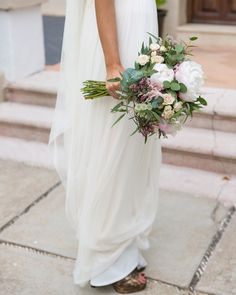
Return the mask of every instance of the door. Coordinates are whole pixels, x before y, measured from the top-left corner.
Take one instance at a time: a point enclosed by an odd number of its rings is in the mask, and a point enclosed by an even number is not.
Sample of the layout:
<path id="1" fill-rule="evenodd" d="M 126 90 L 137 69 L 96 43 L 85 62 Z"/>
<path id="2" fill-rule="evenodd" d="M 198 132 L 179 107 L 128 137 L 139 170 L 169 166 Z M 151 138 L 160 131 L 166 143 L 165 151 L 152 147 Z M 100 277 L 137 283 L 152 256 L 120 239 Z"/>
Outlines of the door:
<path id="1" fill-rule="evenodd" d="M 189 22 L 196 23 L 202 23 L 223 24 L 236 24 L 236 0 L 188 0 L 188 18 Z"/>

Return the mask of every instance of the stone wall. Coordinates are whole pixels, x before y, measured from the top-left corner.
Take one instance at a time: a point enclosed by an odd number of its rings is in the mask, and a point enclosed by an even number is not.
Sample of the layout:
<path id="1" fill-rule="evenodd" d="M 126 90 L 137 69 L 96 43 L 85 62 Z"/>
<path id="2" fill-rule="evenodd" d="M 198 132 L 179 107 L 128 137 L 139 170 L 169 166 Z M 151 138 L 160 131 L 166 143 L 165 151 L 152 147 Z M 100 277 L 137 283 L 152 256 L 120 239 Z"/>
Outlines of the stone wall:
<path id="1" fill-rule="evenodd" d="M 66 6 L 66 0 L 50 0 L 42 6 L 42 10 L 44 15 L 62 16 L 66 15 L 65 14 Z"/>
<path id="2" fill-rule="evenodd" d="M 165 24 L 164 33 L 167 34 L 167 33 L 175 37 L 177 36 L 177 30 L 178 26 L 183 24 L 187 22 L 187 0 L 168 0 L 168 1 L 165 7 L 168 11 L 168 14 L 165 20 Z"/>
<path id="3" fill-rule="evenodd" d="M 0 69 L 4 74 L 7 80 L 12 82 L 25 77 L 33 73 L 43 70 L 45 63 L 43 29 L 41 9 L 41 5 L 48 0 L 0 0 L 0 37 L 1 41 L 0 52 Z"/>

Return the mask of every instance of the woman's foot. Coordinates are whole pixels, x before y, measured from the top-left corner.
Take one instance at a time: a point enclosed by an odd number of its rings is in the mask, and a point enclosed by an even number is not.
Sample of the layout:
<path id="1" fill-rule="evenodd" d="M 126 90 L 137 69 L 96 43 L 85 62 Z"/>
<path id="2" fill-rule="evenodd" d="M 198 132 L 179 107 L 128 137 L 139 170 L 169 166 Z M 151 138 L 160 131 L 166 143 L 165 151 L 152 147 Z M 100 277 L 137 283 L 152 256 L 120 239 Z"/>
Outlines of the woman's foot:
<path id="1" fill-rule="evenodd" d="M 119 281 L 114 283 L 113 286 L 116 292 L 123 294 L 133 293 L 136 292 L 141 291 L 145 289 L 147 283 L 147 279 L 145 273 L 138 271 L 137 268 L 136 269 L 132 271 L 129 275 Z"/>

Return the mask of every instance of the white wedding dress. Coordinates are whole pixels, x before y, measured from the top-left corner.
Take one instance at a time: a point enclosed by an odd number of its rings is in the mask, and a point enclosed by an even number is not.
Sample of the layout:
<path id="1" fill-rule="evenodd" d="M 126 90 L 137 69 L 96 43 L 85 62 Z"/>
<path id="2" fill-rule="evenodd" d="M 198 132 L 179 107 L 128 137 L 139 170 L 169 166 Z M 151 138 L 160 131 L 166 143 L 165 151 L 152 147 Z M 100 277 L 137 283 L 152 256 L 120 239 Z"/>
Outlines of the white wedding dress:
<path id="1" fill-rule="evenodd" d="M 68 219 L 75 230 L 78 241 L 78 249 L 77 258 L 73 274 L 75 284 L 85 286 L 89 281 L 96 286 L 106 285 L 121 279 L 130 273 L 135 267 L 145 266 L 146 262 L 141 251 L 149 248 L 148 237 L 157 211 L 158 199 L 158 185 L 161 156 L 160 140 L 152 136 L 145 145 L 144 139 L 140 133 L 130 136 L 135 127 L 132 122 L 124 119 L 111 128 L 117 116 L 109 111 L 118 101 L 110 97 L 106 97 L 91 101 L 84 100 L 80 92 L 82 81 L 89 79 L 100 80 L 105 80 L 106 74 L 103 54 L 98 34 L 96 21 L 94 0 L 81 0 L 83 4 L 77 0 L 69 0 L 67 12 L 67 24 L 64 37 L 64 49 L 62 59 L 62 77 L 51 134 L 50 142 L 54 146 L 56 167 L 66 187 L 66 212 Z M 147 32 L 157 35 L 158 30 L 155 0 L 115 0 L 116 13 L 119 47 L 121 60 L 124 67 L 132 67 L 143 42 L 149 39 Z"/>

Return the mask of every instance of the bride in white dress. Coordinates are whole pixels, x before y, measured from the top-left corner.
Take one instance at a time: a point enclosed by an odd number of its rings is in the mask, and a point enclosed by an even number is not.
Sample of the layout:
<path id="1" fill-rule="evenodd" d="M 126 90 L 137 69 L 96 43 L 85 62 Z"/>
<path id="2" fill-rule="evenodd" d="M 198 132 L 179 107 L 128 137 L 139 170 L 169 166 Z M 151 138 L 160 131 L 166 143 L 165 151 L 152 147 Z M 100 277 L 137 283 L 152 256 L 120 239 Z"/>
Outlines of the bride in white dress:
<path id="1" fill-rule="evenodd" d="M 131 121 L 123 120 L 111 128 L 116 116 L 109 111 L 118 101 L 112 96 L 91 101 L 85 100 L 82 96 L 80 90 L 83 81 L 88 79 L 103 80 L 117 76 L 123 68 L 132 67 L 143 42 L 148 40 L 148 32 L 157 35 L 158 31 L 157 17 L 155 0 L 68 0 L 62 59 L 61 80 L 50 138 L 50 143 L 54 146 L 55 165 L 66 189 L 66 201 L 65 205 L 67 217 L 75 231 L 78 242 L 78 249 L 77 258 L 73 274 L 74 282 L 82 287 L 89 283 L 94 286 L 101 286 L 113 284 L 116 291 L 121 292 L 138 291 L 146 286 L 146 279 L 137 269 L 147 266 L 142 251 L 149 248 L 149 242 L 148 238 L 157 211 L 158 197 L 158 185 L 161 156 L 160 140 L 151 136 L 146 145 L 141 134 L 130 135 L 134 128 Z M 114 92 L 119 86 L 115 83 L 109 83 L 108 88 L 111 94 L 115 96 Z"/>

